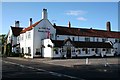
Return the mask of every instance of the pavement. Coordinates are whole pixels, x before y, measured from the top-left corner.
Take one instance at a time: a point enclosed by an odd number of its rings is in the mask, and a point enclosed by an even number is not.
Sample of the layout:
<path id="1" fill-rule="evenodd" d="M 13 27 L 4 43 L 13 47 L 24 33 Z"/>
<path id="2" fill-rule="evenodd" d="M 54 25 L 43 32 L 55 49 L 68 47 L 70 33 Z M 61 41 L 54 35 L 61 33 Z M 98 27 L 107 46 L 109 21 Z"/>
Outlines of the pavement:
<path id="1" fill-rule="evenodd" d="M 107 65 L 116 64 L 120 64 L 119 61 L 120 58 L 119 57 L 117 58 L 89 58 L 75 59 L 53 59 L 39 58 L 29 59 L 17 57 L 8 57 L 6 58 L 17 60 L 29 61 L 36 62 L 40 63 L 38 62 L 43 63 L 55 65 L 58 65 L 66 67 L 73 67 L 77 65 Z"/>

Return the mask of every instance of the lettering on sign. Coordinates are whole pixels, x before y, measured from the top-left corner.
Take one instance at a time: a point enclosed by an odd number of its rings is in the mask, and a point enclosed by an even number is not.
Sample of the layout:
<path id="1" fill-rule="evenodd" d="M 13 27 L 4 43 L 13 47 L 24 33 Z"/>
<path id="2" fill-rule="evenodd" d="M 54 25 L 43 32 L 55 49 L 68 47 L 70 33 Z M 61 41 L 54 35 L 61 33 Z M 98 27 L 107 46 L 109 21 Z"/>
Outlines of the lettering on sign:
<path id="1" fill-rule="evenodd" d="M 50 28 L 49 27 L 45 28 L 47 27 L 39 27 L 38 32 L 42 32 L 47 33 L 46 37 L 47 36 L 46 38 L 50 38 Z"/>
<path id="2" fill-rule="evenodd" d="M 38 32 L 47 32 L 49 31 L 44 31 L 38 30 Z"/>

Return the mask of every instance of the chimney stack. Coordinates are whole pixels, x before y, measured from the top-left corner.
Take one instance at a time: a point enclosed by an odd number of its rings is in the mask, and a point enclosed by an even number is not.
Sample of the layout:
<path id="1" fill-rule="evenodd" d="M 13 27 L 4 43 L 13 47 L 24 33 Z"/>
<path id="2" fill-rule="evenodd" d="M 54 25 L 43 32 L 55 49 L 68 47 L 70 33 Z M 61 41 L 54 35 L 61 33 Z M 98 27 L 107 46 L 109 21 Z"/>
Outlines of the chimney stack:
<path id="1" fill-rule="evenodd" d="M 109 21 L 106 23 L 107 31 L 111 31 L 111 25 Z"/>
<path id="2" fill-rule="evenodd" d="M 15 21 L 15 27 L 19 27 L 20 25 L 19 21 Z"/>
<path id="3" fill-rule="evenodd" d="M 56 26 L 56 23 L 54 23 L 53 26 Z"/>
<path id="4" fill-rule="evenodd" d="M 47 9 L 44 8 L 42 12 L 42 19 L 47 19 Z"/>
<path id="5" fill-rule="evenodd" d="M 32 18 L 30 18 L 30 23 L 29 23 L 31 27 L 32 23 Z"/>
<path id="6" fill-rule="evenodd" d="M 70 29 L 71 25 L 70 21 L 69 20 L 68 26 Z"/>

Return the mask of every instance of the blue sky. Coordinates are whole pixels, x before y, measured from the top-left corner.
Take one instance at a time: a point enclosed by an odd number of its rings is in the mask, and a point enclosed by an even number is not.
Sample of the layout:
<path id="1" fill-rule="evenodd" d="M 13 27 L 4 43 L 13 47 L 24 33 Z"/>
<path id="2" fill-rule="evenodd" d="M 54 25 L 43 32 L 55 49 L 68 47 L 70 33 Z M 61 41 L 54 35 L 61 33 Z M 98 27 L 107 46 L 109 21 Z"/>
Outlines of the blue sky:
<path id="1" fill-rule="evenodd" d="M 48 18 L 52 23 L 56 23 L 56 25 L 68 26 L 68 21 L 72 22 L 71 23 L 72 27 L 86 28 L 90 28 L 92 27 L 94 29 L 101 29 L 105 30 L 106 28 L 106 22 L 109 21 L 111 22 L 112 30 L 114 31 L 118 31 L 118 3 L 116 2 L 3 2 L 2 5 L 2 33 L 7 33 L 10 27 L 10 26 L 14 26 L 15 20 L 19 20 L 22 27 L 28 27 L 29 25 L 29 18 L 33 18 L 33 22 L 35 22 L 41 19 L 41 17 L 42 9 L 45 8 L 48 10 Z"/>

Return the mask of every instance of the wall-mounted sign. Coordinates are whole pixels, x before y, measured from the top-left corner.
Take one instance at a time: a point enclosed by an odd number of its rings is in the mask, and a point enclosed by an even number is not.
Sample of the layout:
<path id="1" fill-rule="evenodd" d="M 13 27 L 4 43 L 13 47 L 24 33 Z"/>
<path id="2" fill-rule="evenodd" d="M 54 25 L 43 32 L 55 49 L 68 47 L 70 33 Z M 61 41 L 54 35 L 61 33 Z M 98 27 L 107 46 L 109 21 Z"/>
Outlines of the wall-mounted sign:
<path id="1" fill-rule="evenodd" d="M 38 30 L 38 32 L 42 32 L 47 33 L 47 38 L 50 38 L 50 28 L 49 27 L 45 28 L 47 27 L 40 27 Z"/>

